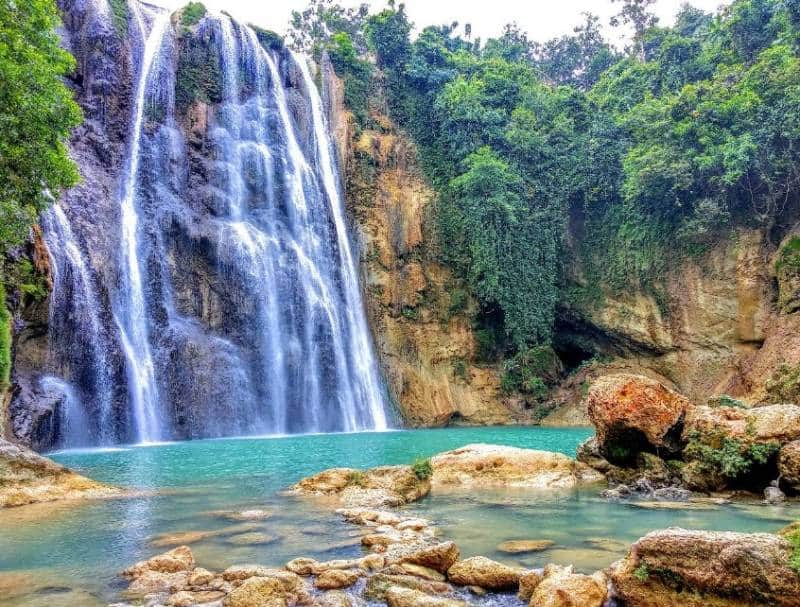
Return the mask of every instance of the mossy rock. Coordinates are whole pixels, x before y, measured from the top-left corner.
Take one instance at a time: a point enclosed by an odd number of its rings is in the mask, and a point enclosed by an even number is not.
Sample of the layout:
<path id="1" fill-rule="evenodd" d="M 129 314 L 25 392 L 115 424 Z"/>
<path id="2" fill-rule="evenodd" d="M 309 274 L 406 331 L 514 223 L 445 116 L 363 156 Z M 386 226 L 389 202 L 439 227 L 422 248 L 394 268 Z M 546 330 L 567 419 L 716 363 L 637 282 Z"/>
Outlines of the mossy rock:
<path id="1" fill-rule="evenodd" d="M 779 289 L 779 306 L 782 312 L 789 314 L 800 310 L 800 236 L 791 236 L 781 247 L 776 261 L 775 268 Z"/>
<path id="2" fill-rule="evenodd" d="M 222 101 L 222 94 L 223 86 L 220 54 L 210 28 L 202 28 L 196 31 L 186 30 L 180 36 L 178 42 L 179 51 L 178 64 L 175 85 L 175 99 L 178 110 L 183 112 L 196 101 L 207 103 L 218 103 Z"/>
<path id="3" fill-rule="evenodd" d="M 270 30 L 264 29 L 250 23 L 249 27 L 255 32 L 257 39 L 263 48 L 268 51 L 280 51 L 284 49 L 285 45 L 284 38 L 275 32 Z"/>

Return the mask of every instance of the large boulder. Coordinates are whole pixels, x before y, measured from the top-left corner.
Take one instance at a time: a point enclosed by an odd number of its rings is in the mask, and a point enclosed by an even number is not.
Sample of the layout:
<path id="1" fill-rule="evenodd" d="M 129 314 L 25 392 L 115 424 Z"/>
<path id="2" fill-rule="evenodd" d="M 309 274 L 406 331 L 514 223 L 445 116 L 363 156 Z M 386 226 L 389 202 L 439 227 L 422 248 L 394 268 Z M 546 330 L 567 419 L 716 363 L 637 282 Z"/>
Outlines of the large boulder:
<path id="1" fill-rule="evenodd" d="M 563 454 L 487 444 L 473 444 L 437 455 L 431 459 L 433 470 L 432 482 L 434 487 L 454 486 L 477 487 L 519 487 L 543 489 L 550 488 L 569 488 L 602 481 L 604 476 L 582 463 L 576 461 Z"/>
<path id="2" fill-rule="evenodd" d="M 163 573 L 190 572 L 195 568 L 195 560 L 191 549 L 187 546 L 180 546 L 165 553 L 154 556 L 149 559 L 140 561 L 123 571 L 121 575 L 126 578 L 131 579 L 135 579 L 150 572 Z"/>
<path id="3" fill-rule="evenodd" d="M 800 406 L 791 404 L 779 404 L 750 408 L 693 406 L 687 413 L 684 424 L 683 435 L 685 441 L 697 435 L 704 436 L 724 435 L 744 441 L 764 443 L 770 442 L 785 443 L 800 439 Z"/>
<path id="4" fill-rule="evenodd" d="M 292 487 L 290 491 L 298 495 L 324 497 L 336 506 L 357 507 L 397 507 L 418 500 L 430 493 L 430 480 L 418 478 L 411 466 L 383 466 L 364 471 L 350 468 L 339 468 L 329 469 L 302 480 Z"/>
<path id="5" fill-rule="evenodd" d="M 800 493 L 800 439 L 786 444 L 782 447 L 779 454 L 778 463 L 779 472 L 782 483 L 790 490 L 796 493 Z"/>
<path id="6" fill-rule="evenodd" d="M 533 589 L 529 603 L 530 607 L 603 607 L 606 601 L 608 593 L 606 576 L 602 572 L 598 572 L 593 575 L 575 574 L 571 567 L 561 567 L 549 564 L 545 569 L 541 580 Z"/>
<path id="7" fill-rule="evenodd" d="M 453 583 L 464 586 L 475 586 L 490 590 L 500 591 L 517 590 L 522 576 L 526 573 L 525 569 L 509 566 L 484 557 L 478 556 L 456 562 L 448 571 L 448 579 Z"/>
<path id="8" fill-rule="evenodd" d="M 110 497 L 122 494 L 119 489 L 90 480 L 28 449 L 0 439 L 0 508 L 65 499 L 76 499 Z"/>
<path id="9" fill-rule="evenodd" d="M 460 554 L 457 546 L 453 541 L 448 541 L 421 548 L 399 558 L 400 563 L 406 563 L 420 566 L 431 569 L 440 573 L 446 573 L 458 560 Z"/>
<path id="10" fill-rule="evenodd" d="M 431 596 L 420 591 L 402 587 L 393 587 L 388 590 L 386 594 L 386 602 L 389 607 L 466 607 L 467 603 L 465 601 L 441 597 Z"/>
<path id="11" fill-rule="evenodd" d="M 680 424 L 691 405 L 686 398 L 657 381 L 644 376 L 627 374 L 616 374 L 600 378 L 592 384 L 588 397 L 588 414 L 596 429 L 597 439 L 602 454 L 615 464 L 629 461 L 640 451 L 653 449 L 679 452 Z"/>
<path id="12" fill-rule="evenodd" d="M 779 607 L 800 607 L 800 576 L 788 565 L 793 549 L 788 541 L 776 535 L 723 532 L 691 531 L 678 528 L 672 528 L 651 533 L 637 541 L 626 558 L 611 567 L 610 576 L 617 594 L 627 607 L 742 607 L 752 605 L 773 605 Z"/>

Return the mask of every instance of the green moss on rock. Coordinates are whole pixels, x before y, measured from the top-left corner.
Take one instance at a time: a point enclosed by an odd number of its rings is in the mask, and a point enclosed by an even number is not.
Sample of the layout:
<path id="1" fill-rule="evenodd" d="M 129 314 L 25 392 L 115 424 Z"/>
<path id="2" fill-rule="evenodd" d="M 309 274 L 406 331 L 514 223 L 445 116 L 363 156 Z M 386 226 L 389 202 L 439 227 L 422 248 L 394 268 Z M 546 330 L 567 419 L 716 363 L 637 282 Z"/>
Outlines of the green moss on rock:
<path id="1" fill-rule="evenodd" d="M 121 37 L 125 37 L 128 32 L 128 6 L 126 0 L 110 0 L 110 6 L 112 14 L 112 21 L 115 29 L 120 36 Z"/>
<path id="2" fill-rule="evenodd" d="M 191 27 L 197 24 L 206 15 L 207 11 L 206 7 L 200 2 L 189 2 L 181 11 L 181 24 L 186 27 Z"/>
<path id="3" fill-rule="evenodd" d="M 248 25 L 255 33 L 258 41 L 265 50 L 272 51 L 280 51 L 285 47 L 284 38 L 275 32 L 270 30 L 264 29 L 252 24 Z"/>
<path id="4" fill-rule="evenodd" d="M 800 310 L 800 237 L 794 236 L 786 241 L 779 251 L 775 266 L 775 270 L 779 288 L 779 305 L 782 312 L 787 313 L 792 313 Z"/>
<path id="5" fill-rule="evenodd" d="M 12 342 L 11 319 L 10 314 L 6 306 L 6 294 L 2 282 L 0 282 L 0 390 L 6 389 L 9 385 L 11 366 L 11 348 Z"/>
<path id="6" fill-rule="evenodd" d="M 176 105 L 179 111 L 184 112 L 194 101 L 201 101 L 207 103 L 218 103 L 222 101 L 222 68 L 220 60 L 220 56 L 210 32 L 201 35 L 188 30 L 183 32 L 179 38 L 179 52 L 178 65 L 175 86 L 175 95 Z"/>

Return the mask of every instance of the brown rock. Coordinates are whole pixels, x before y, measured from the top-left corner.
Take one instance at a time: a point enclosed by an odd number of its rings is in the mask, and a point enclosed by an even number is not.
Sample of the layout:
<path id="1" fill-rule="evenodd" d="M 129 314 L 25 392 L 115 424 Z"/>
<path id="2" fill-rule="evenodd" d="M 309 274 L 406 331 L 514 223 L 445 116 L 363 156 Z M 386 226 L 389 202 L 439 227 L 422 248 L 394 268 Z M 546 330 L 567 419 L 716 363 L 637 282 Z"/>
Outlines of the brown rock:
<path id="1" fill-rule="evenodd" d="M 288 562 L 285 567 L 290 572 L 303 576 L 308 576 L 313 574 L 316 566 L 319 564 L 316 560 L 304 557 L 300 557 Z"/>
<path id="2" fill-rule="evenodd" d="M 448 579 L 453 583 L 464 586 L 479 586 L 486 589 L 499 591 L 508 590 L 517 590 L 520 579 L 526 572 L 524 569 L 505 565 L 484 557 L 479 556 L 466 559 L 455 563 L 448 571 Z"/>
<path id="3" fill-rule="evenodd" d="M 389 607 L 466 607 L 467 603 L 464 601 L 447 598 L 431 596 L 420 591 L 402 587 L 393 587 L 386 592 L 386 602 Z"/>
<path id="4" fill-rule="evenodd" d="M 400 566 L 401 570 L 406 574 L 432 581 L 438 581 L 443 582 L 446 578 L 444 574 L 430 568 L 410 563 L 402 563 Z"/>
<path id="5" fill-rule="evenodd" d="M 252 577 L 247 579 L 227 596 L 223 602 L 223 607 L 285 607 L 289 604 L 284 586 L 278 578 L 264 577 Z"/>
<path id="6" fill-rule="evenodd" d="M 349 587 L 356 583 L 363 573 L 358 570 L 336 569 L 330 569 L 320 574 L 315 581 L 315 585 L 318 589 L 325 590 L 335 590 Z"/>
<path id="7" fill-rule="evenodd" d="M 611 567 L 611 578 L 617 593 L 628 607 L 729 607 L 751 605 L 774 605 L 778 607 L 800 607 L 800 577 L 788 565 L 792 547 L 785 539 L 775 535 L 695 531 L 673 528 L 651 533 L 637 541 L 626 558 Z"/>
<path id="8" fill-rule="evenodd" d="M 193 607 L 196 605 L 202 605 L 221 600 L 225 597 L 225 593 L 220 591 L 180 591 L 170 596 L 166 604 L 171 607 Z"/>
<path id="9" fill-rule="evenodd" d="M 597 440 L 602 454 L 613 462 L 619 462 L 633 456 L 648 446 L 677 452 L 679 446 L 674 431 L 691 405 L 687 399 L 659 382 L 644 376 L 625 374 L 602 376 L 591 385 L 588 397 L 588 410 L 589 416 L 596 429 Z"/>
<path id="10" fill-rule="evenodd" d="M 130 579 L 134 579 L 150 572 L 165 573 L 188 572 L 194 569 L 195 565 L 195 560 L 192 552 L 190 548 L 186 546 L 180 546 L 172 550 L 163 554 L 157 555 L 149 559 L 138 562 L 122 572 L 122 576 Z"/>
<path id="11" fill-rule="evenodd" d="M 184 588 L 188 582 L 189 573 L 185 571 L 172 572 L 170 573 L 147 570 L 136 576 L 128 586 L 127 593 L 131 595 L 140 596 L 156 593 L 174 593 Z"/>
<path id="12" fill-rule="evenodd" d="M 0 508 L 19 506 L 34 503 L 68 499 L 105 498 L 123 494 L 119 489 L 90 480 L 28 449 L 0 439 Z"/>
<path id="13" fill-rule="evenodd" d="M 329 591 L 322 594 L 314 599 L 314 607 L 353 607 L 353 600 L 346 592 L 336 590 L 332 591 Z"/>
<path id="14" fill-rule="evenodd" d="M 521 576 L 519 582 L 519 590 L 518 595 L 521 600 L 529 602 L 534 591 L 541 582 L 543 578 L 543 574 L 538 571 L 531 570 Z"/>
<path id="15" fill-rule="evenodd" d="M 687 440 L 697 433 L 701 435 L 721 434 L 742 440 L 757 442 L 772 442 L 786 443 L 800 439 L 800 406 L 791 404 L 782 404 L 757 407 L 749 409 L 726 407 L 694 407 L 687 412 L 682 437 Z"/>
<path id="16" fill-rule="evenodd" d="M 533 590 L 530 601 L 530 607 L 603 607 L 607 598 L 607 580 L 604 574 L 599 572 L 591 576 L 573 573 L 571 567 L 565 568 L 550 565 L 545 568 L 543 579 Z"/>
<path id="17" fill-rule="evenodd" d="M 521 554 L 535 552 L 540 552 L 546 550 L 556 544 L 550 540 L 512 540 L 501 543 L 497 548 L 501 552 L 512 554 Z"/>
<path id="18" fill-rule="evenodd" d="M 300 495 L 325 497 L 332 499 L 334 503 L 350 507 L 394 507 L 418 500 L 430 492 L 430 481 L 418 479 L 410 466 L 383 466 L 365 471 L 347 468 L 330 469 L 308 478 L 302 480 L 291 488 L 293 492 Z"/>
<path id="19" fill-rule="evenodd" d="M 780 476 L 783 483 L 794 492 L 800 492 L 800 440 L 796 440 L 782 446 L 779 455 L 778 464 Z"/>
<path id="20" fill-rule="evenodd" d="M 446 573 L 456 562 L 460 555 L 458 547 L 454 542 L 448 541 L 423 548 L 405 556 L 400 559 L 400 563 L 408 563 L 432 569 L 440 573 Z"/>
<path id="21" fill-rule="evenodd" d="M 473 444 L 432 457 L 433 474 L 432 481 L 435 486 L 490 486 L 541 488 L 568 488 L 601 481 L 604 477 L 584 464 L 575 461 L 563 454 L 502 446 L 482 444 Z"/>
<path id="22" fill-rule="evenodd" d="M 197 567 L 192 572 L 188 579 L 188 584 L 191 586 L 205 586 L 211 583 L 215 576 L 215 574 L 201 567 Z"/>
<path id="23" fill-rule="evenodd" d="M 381 573 L 377 573 L 369 578 L 365 592 L 365 597 L 370 600 L 379 601 L 384 601 L 386 598 L 386 594 L 390 588 L 401 587 L 419 591 L 429 595 L 443 595 L 453 593 L 453 587 L 448 583 L 425 580 L 411 575 L 405 575 Z"/>

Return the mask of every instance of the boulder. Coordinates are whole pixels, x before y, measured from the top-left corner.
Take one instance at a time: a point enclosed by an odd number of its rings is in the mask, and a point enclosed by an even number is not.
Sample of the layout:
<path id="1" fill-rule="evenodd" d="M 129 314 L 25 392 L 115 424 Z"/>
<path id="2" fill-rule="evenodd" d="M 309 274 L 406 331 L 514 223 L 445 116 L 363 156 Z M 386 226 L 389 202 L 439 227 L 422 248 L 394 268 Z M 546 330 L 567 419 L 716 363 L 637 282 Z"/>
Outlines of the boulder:
<path id="1" fill-rule="evenodd" d="M 166 604 L 170 607 L 194 607 L 197 605 L 205 605 L 219 601 L 225 597 L 225 593 L 220 591 L 210 590 L 212 591 L 180 591 L 170 596 Z"/>
<path id="2" fill-rule="evenodd" d="M 314 607 L 352 607 L 354 603 L 351 597 L 346 592 L 338 590 L 334 590 L 326 592 L 315 598 L 313 603 Z"/>
<path id="3" fill-rule="evenodd" d="M 778 468 L 782 484 L 790 491 L 794 493 L 800 493 L 800 440 L 796 440 L 782 446 L 779 454 L 778 463 Z"/>
<path id="4" fill-rule="evenodd" d="M 448 541 L 419 549 L 405 556 L 401 557 L 400 562 L 416 565 L 431 569 L 440 573 L 445 573 L 457 562 L 460 555 L 457 545 L 453 541 Z"/>
<path id="5" fill-rule="evenodd" d="M 530 607 L 604 607 L 608 594 L 606 577 L 601 571 L 592 575 L 574 574 L 571 567 L 566 568 L 549 565 L 545 569 L 541 582 L 533 589 L 529 603 Z"/>
<path id="6" fill-rule="evenodd" d="M 143 596 L 156 593 L 163 593 L 170 594 L 179 591 L 187 585 L 188 581 L 189 573 L 185 571 L 174 572 L 170 573 L 155 571 L 144 571 L 132 580 L 127 589 L 128 594 L 136 596 Z"/>
<path id="7" fill-rule="evenodd" d="M 595 381 L 590 388 L 587 402 L 589 416 L 596 429 L 597 440 L 602 455 L 614 463 L 626 463 L 634 458 L 640 451 L 654 449 L 676 452 L 680 449 L 678 428 L 686 412 L 692 406 L 686 398 L 657 381 L 644 376 L 627 374 L 617 374 L 603 377 Z"/>
<path id="8" fill-rule="evenodd" d="M 135 579 L 151 572 L 162 573 L 191 572 L 195 567 L 195 561 L 194 556 L 190 548 L 186 546 L 180 546 L 174 549 L 146 560 L 140 561 L 123 571 L 121 575 L 128 579 Z"/>
<path id="9" fill-rule="evenodd" d="M 337 506 L 374 508 L 400 506 L 420 499 L 430 492 L 430 483 L 428 479 L 419 479 L 410 466 L 383 466 L 364 471 L 348 468 L 338 468 L 326 470 L 311 477 L 303 479 L 291 488 L 291 492 L 300 495 L 327 498 Z"/>
<path id="10" fill-rule="evenodd" d="M 335 590 L 349 587 L 356 583 L 362 575 L 362 571 L 350 569 L 329 569 L 318 576 L 314 583 L 317 588 L 323 590 Z"/>
<path id="11" fill-rule="evenodd" d="M 490 590 L 500 591 L 517 590 L 519 585 L 520 578 L 525 574 L 527 570 L 517 567 L 511 567 L 484 557 L 476 556 L 457 562 L 448 571 L 448 579 L 453 583 L 464 586 L 477 586 Z"/>
<path id="12" fill-rule="evenodd" d="M 68 499 L 103 498 L 121 495 L 121 491 L 116 488 L 90 480 L 28 449 L 0 439 L 0 508 L 19 506 L 34 503 Z"/>
<path id="13" fill-rule="evenodd" d="M 267 577 L 253 577 L 246 580 L 226 597 L 223 602 L 223 607 L 286 607 L 289 603 L 284 586 L 278 579 Z"/>
<path id="14" fill-rule="evenodd" d="M 762 443 L 775 442 L 782 444 L 800 439 L 800 406 L 791 404 L 777 404 L 746 409 L 730 407 L 694 407 L 687 411 L 683 432 L 683 440 L 687 441 L 695 435 L 706 436 L 723 435 L 745 441 Z"/>
<path id="15" fill-rule="evenodd" d="M 417 590 L 401 587 L 393 587 L 388 590 L 386 594 L 386 602 L 389 607 L 466 607 L 467 603 L 465 601 L 448 598 L 432 596 Z"/>
<path id="16" fill-rule="evenodd" d="M 531 570 L 520 576 L 519 585 L 518 597 L 525 602 L 529 602 L 534 591 L 542 581 L 543 577 L 543 573 L 536 570 Z"/>
<path id="17" fill-rule="evenodd" d="M 562 454 L 503 446 L 483 444 L 474 444 L 437 455 L 431 459 L 433 470 L 432 483 L 436 487 L 520 487 L 541 489 L 560 488 L 569 488 L 602 481 L 604 477 L 593 469 Z"/>
<path id="18" fill-rule="evenodd" d="M 366 598 L 372 601 L 385 601 L 387 592 L 393 588 L 401 587 L 419 591 L 427 595 L 447 595 L 453 592 L 453 588 L 449 583 L 425 580 L 416 576 L 381 572 L 371 576 L 368 580 L 366 588 L 364 593 Z"/>
<path id="19" fill-rule="evenodd" d="M 443 573 L 427 567 L 410 563 L 401 563 L 400 568 L 405 574 L 412 575 L 426 580 L 444 582 L 446 577 Z"/>
<path id="20" fill-rule="evenodd" d="M 691 531 L 677 528 L 651 532 L 636 542 L 626 558 L 612 566 L 610 575 L 617 594 L 627 607 L 729 607 L 751 605 L 773 605 L 779 607 L 800 607 L 800 577 L 789 565 L 793 547 L 787 540 L 776 535 L 726 532 Z"/>

